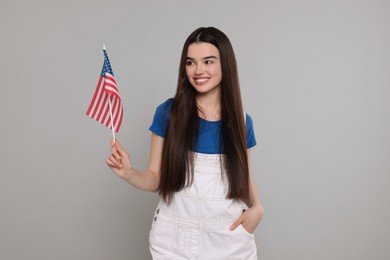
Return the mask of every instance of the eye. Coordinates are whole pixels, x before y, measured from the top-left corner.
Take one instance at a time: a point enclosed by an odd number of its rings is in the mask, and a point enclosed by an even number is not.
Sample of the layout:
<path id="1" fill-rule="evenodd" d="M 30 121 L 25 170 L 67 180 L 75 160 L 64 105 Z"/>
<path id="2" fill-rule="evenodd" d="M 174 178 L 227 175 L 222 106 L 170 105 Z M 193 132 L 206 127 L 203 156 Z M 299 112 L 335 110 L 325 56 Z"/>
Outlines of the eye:
<path id="1" fill-rule="evenodd" d="M 205 60 L 204 64 L 205 63 L 207 65 L 213 64 L 214 63 L 213 60 Z"/>
<path id="2" fill-rule="evenodd" d="M 187 60 L 185 64 L 186 66 L 190 66 L 194 64 L 195 63 L 191 60 Z"/>

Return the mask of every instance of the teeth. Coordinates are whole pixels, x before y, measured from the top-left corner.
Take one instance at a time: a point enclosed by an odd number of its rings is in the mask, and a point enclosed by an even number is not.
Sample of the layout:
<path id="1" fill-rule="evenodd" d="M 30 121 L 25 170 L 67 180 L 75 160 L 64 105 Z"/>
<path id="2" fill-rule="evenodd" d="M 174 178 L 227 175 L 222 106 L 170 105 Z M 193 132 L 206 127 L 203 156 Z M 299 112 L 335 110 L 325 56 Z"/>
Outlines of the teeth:
<path id="1" fill-rule="evenodd" d="M 201 83 L 202 83 L 208 80 L 207 78 L 203 78 L 201 79 L 195 79 L 196 82 Z"/>

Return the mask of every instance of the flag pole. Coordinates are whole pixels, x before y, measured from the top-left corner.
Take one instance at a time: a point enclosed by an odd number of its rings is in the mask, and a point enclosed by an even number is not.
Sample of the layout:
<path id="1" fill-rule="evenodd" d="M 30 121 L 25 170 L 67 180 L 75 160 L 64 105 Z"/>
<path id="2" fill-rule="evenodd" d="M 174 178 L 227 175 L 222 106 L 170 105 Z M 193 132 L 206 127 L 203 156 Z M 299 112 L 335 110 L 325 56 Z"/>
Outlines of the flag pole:
<path id="1" fill-rule="evenodd" d="M 110 111 L 110 115 L 111 125 L 112 135 L 114 143 L 115 143 L 115 130 L 113 122 L 112 109 L 111 101 L 110 96 L 108 99 Z"/>
<path id="2" fill-rule="evenodd" d="M 110 114 L 111 127 L 112 133 L 112 137 L 115 144 L 115 128 L 113 122 L 112 110 L 112 106 L 110 96 L 108 99 L 110 111 L 109 110 Z M 103 46 L 103 50 L 106 50 L 105 45 L 104 43 Z"/>

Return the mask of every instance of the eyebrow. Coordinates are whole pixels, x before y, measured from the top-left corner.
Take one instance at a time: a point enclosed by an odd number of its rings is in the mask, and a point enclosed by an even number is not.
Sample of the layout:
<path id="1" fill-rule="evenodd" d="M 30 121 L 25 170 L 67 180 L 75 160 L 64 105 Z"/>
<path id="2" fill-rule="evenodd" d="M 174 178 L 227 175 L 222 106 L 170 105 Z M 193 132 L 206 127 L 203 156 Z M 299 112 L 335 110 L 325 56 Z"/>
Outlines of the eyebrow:
<path id="1" fill-rule="evenodd" d="M 209 56 L 202 58 L 203 60 L 212 59 L 217 59 L 217 57 L 212 55 L 213 56 Z M 185 59 L 190 60 L 196 60 L 194 58 L 188 57 Z"/>

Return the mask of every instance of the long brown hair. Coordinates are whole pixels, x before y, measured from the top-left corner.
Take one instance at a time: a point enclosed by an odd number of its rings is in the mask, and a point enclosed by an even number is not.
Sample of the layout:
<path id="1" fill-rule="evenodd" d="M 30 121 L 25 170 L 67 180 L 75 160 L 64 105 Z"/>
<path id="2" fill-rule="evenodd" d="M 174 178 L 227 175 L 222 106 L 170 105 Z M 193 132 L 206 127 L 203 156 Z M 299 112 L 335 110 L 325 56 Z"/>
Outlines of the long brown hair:
<path id="1" fill-rule="evenodd" d="M 226 171 L 229 187 L 227 197 L 231 199 L 241 199 L 248 202 L 249 196 L 249 174 L 246 139 L 246 131 L 239 84 L 236 61 L 232 46 L 227 36 L 219 30 L 213 27 L 202 27 L 195 30 L 185 41 L 181 55 L 177 88 L 173 103 L 164 144 L 159 189 L 159 193 L 165 201 L 169 202 L 175 192 L 179 191 L 192 183 L 194 165 L 193 150 L 196 144 L 199 130 L 198 109 L 196 102 L 196 91 L 192 86 L 186 76 L 186 59 L 189 45 L 195 42 L 203 42 L 212 44 L 218 49 L 220 54 L 222 74 L 221 89 L 221 131 L 222 139 L 221 148 L 225 157 L 221 161 L 223 167 Z"/>

